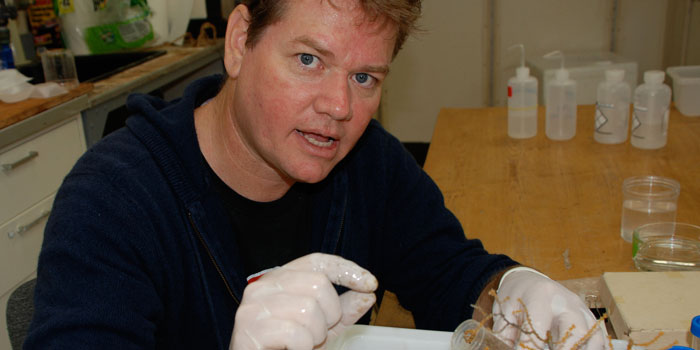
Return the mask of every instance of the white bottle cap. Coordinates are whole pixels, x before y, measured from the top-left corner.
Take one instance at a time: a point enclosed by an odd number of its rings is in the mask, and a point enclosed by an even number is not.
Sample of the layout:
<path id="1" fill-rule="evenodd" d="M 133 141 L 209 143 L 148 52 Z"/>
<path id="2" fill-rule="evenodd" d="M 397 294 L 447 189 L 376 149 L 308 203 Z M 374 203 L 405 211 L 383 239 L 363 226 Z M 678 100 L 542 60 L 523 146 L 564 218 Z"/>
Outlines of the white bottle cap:
<path id="1" fill-rule="evenodd" d="M 528 77 L 529 77 L 529 73 L 530 71 L 528 67 L 521 66 L 521 67 L 516 68 L 516 77 L 519 79 L 524 79 Z"/>
<path id="2" fill-rule="evenodd" d="M 624 75 L 625 71 L 621 69 L 610 69 L 612 70 L 607 70 L 605 71 L 605 75 L 606 81 L 613 82 L 620 82 L 624 79 Z"/>
<path id="3" fill-rule="evenodd" d="M 665 73 L 663 71 L 657 70 L 651 70 L 649 71 L 645 71 L 644 76 L 644 82 L 647 83 L 654 84 L 658 84 L 663 83 L 665 77 Z"/>
<path id="4" fill-rule="evenodd" d="M 569 74 L 568 70 L 561 68 L 563 69 L 560 69 L 556 70 L 555 77 L 556 80 L 559 81 L 563 81 L 568 80 L 569 76 Z"/>

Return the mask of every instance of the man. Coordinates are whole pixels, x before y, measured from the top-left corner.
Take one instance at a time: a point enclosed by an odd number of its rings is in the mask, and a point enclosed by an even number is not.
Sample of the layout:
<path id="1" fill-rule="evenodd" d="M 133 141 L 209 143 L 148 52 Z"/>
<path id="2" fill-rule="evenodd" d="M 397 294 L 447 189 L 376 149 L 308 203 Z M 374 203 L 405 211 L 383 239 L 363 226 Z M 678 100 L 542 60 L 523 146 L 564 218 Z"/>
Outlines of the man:
<path id="1" fill-rule="evenodd" d="M 490 290 L 498 290 L 496 325 L 505 339 L 532 347 L 543 346 L 532 330 L 544 337 L 548 330 L 571 345 L 596 323 L 579 298 L 542 275 L 525 268 L 508 269 L 517 263 L 504 256 L 488 254 L 478 241 L 467 241 L 455 217 L 445 208 L 439 190 L 399 143 L 370 118 L 379 105 L 381 86 L 391 62 L 420 11 L 419 0 L 283 0 L 277 1 L 250 1 L 235 8 L 228 20 L 224 61 L 227 77 L 207 77 L 192 84 L 181 99 L 170 104 L 147 96 L 132 96 L 127 105 L 137 113 L 124 127 L 89 150 L 62 184 L 46 233 L 39 264 L 35 316 L 25 348 L 182 349 L 190 348 L 271 349 L 309 349 L 326 347 L 328 341 L 361 318 L 385 289 L 395 291 L 403 305 L 412 310 L 418 327 L 451 330 L 473 314 L 472 303 L 491 311 Z M 601 349 L 605 342 L 601 331 L 585 343 L 586 349 Z M 532 323 L 526 322 L 519 301 L 527 305 Z M 573 336 L 565 335 L 571 325 L 575 325 Z"/>

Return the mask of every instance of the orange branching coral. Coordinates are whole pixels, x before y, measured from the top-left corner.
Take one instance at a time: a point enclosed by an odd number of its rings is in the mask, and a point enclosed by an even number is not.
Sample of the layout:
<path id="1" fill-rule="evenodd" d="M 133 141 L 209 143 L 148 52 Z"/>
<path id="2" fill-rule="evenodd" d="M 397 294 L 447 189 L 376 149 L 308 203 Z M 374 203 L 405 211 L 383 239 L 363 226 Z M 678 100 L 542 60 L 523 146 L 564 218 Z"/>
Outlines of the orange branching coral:
<path id="1" fill-rule="evenodd" d="M 572 337 L 574 333 L 575 325 L 571 325 L 558 341 L 554 341 L 552 334 L 548 330 L 544 337 L 538 334 L 535 330 L 527 307 L 521 299 L 517 299 L 521 309 L 513 311 L 512 316 L 521 316 L 525 321 L 522 325 L 516 324 L 508 320 L 504 314 L 494 314 L 483 310 L 476 305 L 472 305 L 483 317 L 478 328 L 465 331 L 464 337 L 467 343 L 471 343 L 479 330 L 490 320 L 496 317 L 500 317 L 504 320 L 506 325 L 503 329 L 495 329 L 491 331 L 496 334 L 502 332 L 508 327 L 515 327 L 523 334 L 532 335 L 543 344 L 547 344 L 550 350 L 578 350 L 582 348 L 595 333 L 604 327 L 604 323 L 608 316 L 604 313 L 590 329 L 568 349 L 563 349 L 564 344 Z M 627 350 L 632 350 L 634 345 L 648 347 L 657 342 L 664 333 L 660 332 L 650 341 L 645 343 L 635 344 L 631 338 L 628 342 Z M 509 301 L 508 296 L 502 300 L 498 298 L 495 290 L 490 290 L 488 294 L 494 298 L 495 302 L 501 304 Z M 519 347 L 526 350 L 543 350 L 521 342 L 519 342 Z M 608 347 L 613 350 L 612 337 L 608 336 Z M 674 342 L 667 347 L 659 348 L 665 350 L 677 344 L 678 343 Z"/>
<path id="2" fill-rule="evenodd" d="M 594 326 L 590 328 L 584 336 L 575 343 L 572 349 L 573 350 L 577 350 L 588 341 L 593 334 L 602 326 L 604 322 L 607 318 L 607 314 L 604 314 L 594 325 Z"/>
<path id="3" fill-rule="evenodd" d="M 643 343 L 636 343 L 631 339 L 628 341 L 627 350 L 632 350 L 633 346 L 648 347 L 653 344 L 657 342 L 664 333 L 663 331 L 660 331 L 653 339 L 647 342 Z M 666 350 L 676 345 L 678 345 L 678 342 L 674 340 L 672 343 L 664 347 L 660 348 L 661 349 Z"/>

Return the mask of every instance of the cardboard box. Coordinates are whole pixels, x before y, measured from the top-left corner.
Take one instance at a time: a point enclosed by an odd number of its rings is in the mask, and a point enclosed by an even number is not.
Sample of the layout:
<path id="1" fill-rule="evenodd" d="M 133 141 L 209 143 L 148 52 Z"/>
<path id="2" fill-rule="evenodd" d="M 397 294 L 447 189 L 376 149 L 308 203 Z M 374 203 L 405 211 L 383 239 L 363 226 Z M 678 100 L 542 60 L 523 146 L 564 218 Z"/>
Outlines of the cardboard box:
<path id="1" fill-rule="evenodd" d="M 690 346 L 690 325 L 693 317 L 700 314 L 700 272 L 690 271 L 677 272 L 609 272 L 603 274 L 603 286 L 601 290 L 602 303 L 606 307 L 610 322 L 618 338 L 627 340 L 631 339 L 635 344 L 642 344 L 651 341 L 663 331 L 663 336 L 646 348 L 651 349 L 663 349 L 675 341 L 681 346 Z"/>

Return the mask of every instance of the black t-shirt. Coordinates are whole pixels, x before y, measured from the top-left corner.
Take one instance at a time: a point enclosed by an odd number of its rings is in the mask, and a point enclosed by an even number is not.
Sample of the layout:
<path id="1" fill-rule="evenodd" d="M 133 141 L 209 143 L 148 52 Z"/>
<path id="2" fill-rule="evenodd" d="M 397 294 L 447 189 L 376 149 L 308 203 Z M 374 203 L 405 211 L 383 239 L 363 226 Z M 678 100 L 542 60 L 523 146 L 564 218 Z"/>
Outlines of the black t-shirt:
<path id="1" fill-rule="evenodd" d="M 295 183 L 282 198 L 271 202 L 257 202 L 243 197 L 230 188 L 215 174 L 213 170 L 209 169 L 213 179 L 215 190 L 221 198 L 229 215 L 232 226 L 236 233 L 236 238 L 246 274 L 250 275 L 272 267 L 283 265 L 288 262 L 311 252 L 311 210 L 312 198 L 309 184 Z"/>

